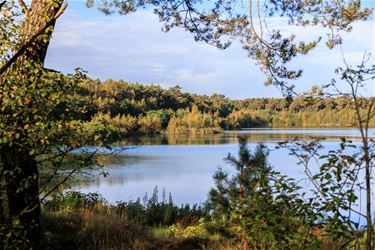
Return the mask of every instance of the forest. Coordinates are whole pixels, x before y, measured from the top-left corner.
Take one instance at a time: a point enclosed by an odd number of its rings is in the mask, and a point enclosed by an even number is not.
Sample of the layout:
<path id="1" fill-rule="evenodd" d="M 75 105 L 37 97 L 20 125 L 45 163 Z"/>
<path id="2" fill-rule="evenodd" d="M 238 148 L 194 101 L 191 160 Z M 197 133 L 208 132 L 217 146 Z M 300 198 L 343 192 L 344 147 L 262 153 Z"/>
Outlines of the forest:
<path id="1" fill-rule="evenodd" d="M 317 128 L 321 127 L 338 128 L 354 127 L 356 122 L 354 107 L 352 100 L 346 97 L 316 98 L 307 98 L 299 97 L 289 100 L 285 98 L 251 98 L 243 100 L 232 100 L 222 94 L 214 94 L 210 96 L 182 92 L 180 87 L 163 88 L 158 85 L 143 85 L 139 83 L 129 83 L 122 80 L 108 80 L 104 81 L 89 79 L 84 79 L 78 98 L 79 106 L 85 106 L 85 112 L 76 115 L 76 119 L 84 122 L 88 132 L 105 124 L 114 136 L 121 137 L 133 134 L 178 133 L 215 133 L 225 130 L 266 127 L 273 128 L 288 128 L 292 127 L 307 128 Z M 364 98 L 361 101 L 361 110 L 365 113 L 370 101 Z M 375 125 L 375 120 L 371 119 L 371 126 Z"/>

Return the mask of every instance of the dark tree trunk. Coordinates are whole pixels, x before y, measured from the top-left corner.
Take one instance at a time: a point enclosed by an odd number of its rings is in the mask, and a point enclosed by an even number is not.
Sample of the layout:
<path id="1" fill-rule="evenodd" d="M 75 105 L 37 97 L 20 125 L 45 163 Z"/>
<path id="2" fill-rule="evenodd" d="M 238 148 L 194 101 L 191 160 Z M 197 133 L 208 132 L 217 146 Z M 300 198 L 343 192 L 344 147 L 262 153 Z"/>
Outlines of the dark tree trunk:
<path id="1" fill-rule="evenodd" d="M 39 249 L 41 236 L 40 229 L 40 208 L 38 182 L 38 170 L 36 162 L 34 158 L 30 156 L 28 150 L 24 151 L 17 148 L 10 148 L 10 151 L 3 158 L 4 169 L 6 170 L 4 177 L 6 183 L 7 205 L 7 211 L 6 220 L 9 224 L 8 229 L 12 232 L 12 236 L 7 243 L 11 245 L 16 244 L 17 247 L 24 248 L 30 248 Z"/>
<path id="2" fill-rule="evenodd" d="M 35 150 L 36 145 L 32 143 L 29 145 L 15 146 L 11 146 L 6 149 L 3 148 L 0 154 L 0 185 L 2 188 L 1 194 L 0 223 L 6 223 L 9 230 L 19 230 L 7 244 L 12 244 L 12 240 L 17 240 L 18 247 L 28 249 L 39 249 L 41 236 L 40 225 L 40 208 L 38 179 L 39 175 L 35 154 L 30 152 Z M 33 0 L 30 7 L 26 12 L 25 23 L 22 37 L 23 43 L 27 43 L 32 37 L 43 29 L 46 25 L 50 25 L 40 37 L 34 41 L 9 69 L 7 73 L 2 76 L 3 81 L 7 74 L 17 74 L 17 79 L 21 79 L 16 83 L 21 87 L 27 89 L 30 82 L 30 76 L 35 76 L 34 68 L 43 66 L 55 21 L 55 17 L 65 0 Z M 15 221 L 19 222 L 16 229 L 14 226 Z"/>

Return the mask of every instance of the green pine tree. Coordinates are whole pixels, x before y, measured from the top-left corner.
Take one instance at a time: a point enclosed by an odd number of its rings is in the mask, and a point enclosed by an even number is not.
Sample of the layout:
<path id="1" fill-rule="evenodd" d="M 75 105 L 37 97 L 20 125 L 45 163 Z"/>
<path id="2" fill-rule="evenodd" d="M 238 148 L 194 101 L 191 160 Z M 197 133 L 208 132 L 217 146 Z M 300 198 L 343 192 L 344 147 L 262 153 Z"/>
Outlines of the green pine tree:
<path id="1" fill-rule="evenodd" d="M 319 242 L 312 233 L 316 227 L 314 223 L 314 213 L 308 204 L 301 198 L 300 189 L 292 179 L 287 178 L 274 170 L 268 162 L 269 150 L 260 143 L 253 152 L 250 151 L 245 138 L 239 138 L 239 148 L 238 159 L 230 154 L 224 160 L 235 168 L 233 176 L 220 169 L 214 174 L 215 187 L 210 190 L 207 204 L 215 221 L 211 225 L 211 230 L 221 233 L 225 236 L 234 240 L 250 249 L 287 249 L 316 248 Z"/>

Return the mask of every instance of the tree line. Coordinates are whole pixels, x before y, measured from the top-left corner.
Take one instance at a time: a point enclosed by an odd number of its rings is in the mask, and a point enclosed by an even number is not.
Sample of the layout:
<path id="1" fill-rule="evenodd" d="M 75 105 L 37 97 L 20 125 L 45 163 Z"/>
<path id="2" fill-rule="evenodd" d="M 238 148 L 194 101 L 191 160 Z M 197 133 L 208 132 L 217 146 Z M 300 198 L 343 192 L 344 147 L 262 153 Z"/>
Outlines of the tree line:
<path id="1" fill-rule="evenodd" d="M 213 133 L 228 129 L 235 129 L 261 127 L 353 127 L 356 121 L 353 103 L 348 97 L 314 98 L 295 98 L 291 100 L 283 98 L 251 98 L 243 100 L 232 100 L 222 94 L 202 95 L 182 92 L 180 87 L 163 88 L 157 85 L 143 85 L 139 83 L 129 83 L 122 80 L 117 81 L 113 80 L 99 81 L 101 80 L 86 79 L 83 83 L 76 101 L 78 106 L 85 107 L 85 112 L 77 113 L 76 119 L 84 122 L 88 132 L 93 131 L 104 125 L 114 134 L 121 136 L 133 134 L 178 133 Z M 364 113 L 368 105 L 368 99 L 361 98 L 361 109 Z M 56 109 L 56 114 L 66 111 Z M 375 125 L 373 118 L 369 124 Z"/>

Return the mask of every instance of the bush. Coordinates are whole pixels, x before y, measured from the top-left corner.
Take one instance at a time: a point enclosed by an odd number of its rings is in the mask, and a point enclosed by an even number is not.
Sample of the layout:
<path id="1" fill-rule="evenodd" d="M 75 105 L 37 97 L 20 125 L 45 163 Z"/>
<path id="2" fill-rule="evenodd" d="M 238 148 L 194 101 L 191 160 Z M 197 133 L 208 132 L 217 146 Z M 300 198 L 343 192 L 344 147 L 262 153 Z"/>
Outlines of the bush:
<path id="1" fill-rule="evenodd" d="M 164 194 L 161 202 L 158 198 L 158 190 L 156 186 L 153 194 L 149 199 L 146 194 L 143 198 L 143 204 L 139 199 L 135 201 L 121 202 L 117 202 L 117 207 L 121 213 L 125 214 L 128 219 L 139 223 L 146 226 L 168 226 L 177 223 L 179 223 L 185 226 L 197 223 L 199 219 L 208 216 L 207 211 L 202 207 L 196 204 L 192 206 L 188 204 L 182 205 L 180 207 L 174 204 L 170 194 L 167 202 Z"/>
<path id="2" fill-rule="evenodd" d="M 288 179 L 273 170 L 267 161 L 268 151 L 263 145 L 258 145 L 253 154 L 247 149 L 246 139 L 240 137 L 239 142 L 239 159 L 229 154 L 226 161 L 235 167 L 235 173 L 232 177 L 221 169 L 214 175 L 216 184 L 209 194 L 208 207 L 213 217 L 213 222 L 210 226 L 211 232 L 218 232 L 225 237 L 232 238 L 238 242 L 246 243 L 246 247 L 253 249 L 297 249 L 308 248 L 317 249 L 319 241 L 313 233 L 315 217 L 310 205 L 302 200 L 298 192 L 300 188 L 292 179 Z"/>

